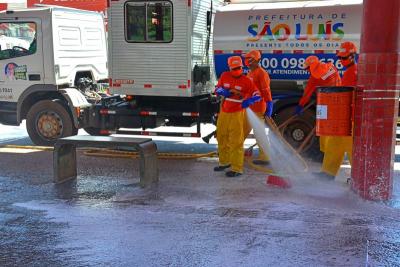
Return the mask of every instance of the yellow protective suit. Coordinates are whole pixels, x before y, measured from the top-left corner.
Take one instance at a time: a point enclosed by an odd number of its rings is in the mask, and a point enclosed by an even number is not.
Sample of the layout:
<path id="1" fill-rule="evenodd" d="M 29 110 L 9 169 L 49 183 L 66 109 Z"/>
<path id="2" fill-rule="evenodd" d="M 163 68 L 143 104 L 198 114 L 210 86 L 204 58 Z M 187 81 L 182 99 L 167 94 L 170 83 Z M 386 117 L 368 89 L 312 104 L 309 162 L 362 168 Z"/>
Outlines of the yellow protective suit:
<path id="1" fill-rule="evenodd" d="M 243 166 L 244 156 L 243 158 L 244 151 L 243 146 L 244 138 L 243 131 L 244 115 L 244 111 L 232 112 L 231 113 L 220 111 L 217 122 L 217 139 L 218 143 L 219 165 L 222 166 L 226 165 L 231 164 L 231 170 L 235 172 L 243 173 Z"/>
<path id="2" fill-rule="evenodd" d="M 352 164 L 352 156 L 353 136 L 328 136 L 324 138 L 323 144 L 321 144 L 321 151 L 325 152 L 322 166 L 321 171 L 327 173 L 331 175 L 336 176 L 339 170 L 344 157 L 344 153 L 346 153 L 350 161 L 350 164 Z M 357 64 L 353 63 L 353 64 L 348 65 L 346 70 L 343 75 L 342 82 L 343 86 L 357 86 Z"/>
<path id="3" fill-rule="evenodd" d="M 327 139 L 328 141 L 329 136 L 320 136 L 319 143 L 320 141 L 320 150 L 321 152 L 325 152 L 325 148 L 327 143 Z"/>
<path id="4" fill-rule="evenodd" d="M 344 157 L 344 155 L 346 152 L 349 159 L 351 165 L 352 163 L 352 142 L 353 136 L 329 136 L 326 142 L 325 151 L 323 162 L 321 170 L 322 171 L 333 176 L 336 176 L 339 170 Z"/>
<path id="5" fill-rule="evenodd" d="M 250 133 L 252 129 L 252 127 L 248 121 L 246 114 L 245 113 L 244 120 L 244 140 L 247 138 Z M 264 152 L 260 146 L 259 147 L 259 151 L 258 160 L 269 161 L 269 159 L 268 155 Z M 264 120 L 264 113 L 262 112 L 254 112 L 263 122 Z"/>

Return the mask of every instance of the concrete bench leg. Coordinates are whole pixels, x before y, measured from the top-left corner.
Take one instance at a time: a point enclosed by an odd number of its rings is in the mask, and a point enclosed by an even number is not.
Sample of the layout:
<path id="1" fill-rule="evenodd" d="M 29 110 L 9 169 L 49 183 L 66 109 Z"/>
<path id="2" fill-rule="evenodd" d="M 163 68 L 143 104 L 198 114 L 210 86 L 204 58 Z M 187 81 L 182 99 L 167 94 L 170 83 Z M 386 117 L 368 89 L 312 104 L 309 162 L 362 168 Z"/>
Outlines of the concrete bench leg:
<path id="1" fill-rule="evenodd" d="M 53 155 L 54 181 L 56 183 L 61 183 L 73 179 L 77 177 L 76 151 L 76 146 L 69 144 L 65 144 L 61 145 L 56 145 L 54 149 Z"/>
<path id="2" fill-rule="evenodd" d="M 138 150 L 140 157 L 139 156 L 140 176 L 140 187 L 147 187 L 153 184 L 158 182 L 159 178 L 157 156 L 157 145 L 153 142 L 148 142 L 140 145 Z"/>

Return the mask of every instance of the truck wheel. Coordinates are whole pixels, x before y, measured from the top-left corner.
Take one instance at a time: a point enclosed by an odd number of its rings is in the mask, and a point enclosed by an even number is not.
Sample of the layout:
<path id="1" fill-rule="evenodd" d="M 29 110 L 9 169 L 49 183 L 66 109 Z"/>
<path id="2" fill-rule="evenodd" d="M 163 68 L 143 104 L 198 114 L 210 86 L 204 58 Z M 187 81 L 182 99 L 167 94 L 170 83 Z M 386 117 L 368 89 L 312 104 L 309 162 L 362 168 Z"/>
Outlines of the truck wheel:
<path id="1" fill-rule="evenodd" d="M 83 129 L 90 135 L 93 136 L 108 136 L 111 134 L 105 134 L 100 132 L 101 130 L 102 129 L 91 127 L 87 127 Z"/>
<path id="2" fill-rule="evenodd" d="M 28 133 L 32 141 L 37 145 L 52 146 L 60 138 L 70 136 L 76 134 L 77 130 L 73 123 L 73 122 L 69 113 L 63 105 L 55 101 L 48 100 L 44 100 L 38 102 L 32 106 L 27 115 L 27 120 L 26 124 Z"/>
<path id="3" fill-rule="evenodd" d="M 299 148 L 308 135 L 313 129 L 315 126 L 315 113 L 310 110 L 306 110 L 303 114 L 294 118 L 286 125 L 280 129 L 284 137 L 295 149 Z M 308 143 L 304 146 L 303 152 L 314 158 L 319 159 L 321 154 L 319 150 L 319 138 L 314 135 Z M 278 126 L 284 124 L 287 120 L 291 118 L 295 112 L 295 107 L 290 107 L 280 112 L 276 115 L 275 120 Z"/>

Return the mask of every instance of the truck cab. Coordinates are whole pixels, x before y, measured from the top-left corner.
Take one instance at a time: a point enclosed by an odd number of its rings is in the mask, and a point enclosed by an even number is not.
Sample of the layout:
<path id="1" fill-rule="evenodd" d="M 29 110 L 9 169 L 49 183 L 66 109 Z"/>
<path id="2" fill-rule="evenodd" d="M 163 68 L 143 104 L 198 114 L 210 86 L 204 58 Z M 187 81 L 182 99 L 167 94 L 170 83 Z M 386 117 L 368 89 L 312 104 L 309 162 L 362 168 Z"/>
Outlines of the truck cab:
<path id="1" fill-rule="evenodd" d="M 0 123 L 12 125 L 18 125 L 26 118 L 27 129 L 31 138 L 36 144 L 47 145 L 51 144 L 58 138 L 75 134 L 80 126 L 79 117 L 79 110 L 89 104 L 80 92 L 75 88 L 80 78 L 89 78 L 95 81 L 103 80 L 108 78 L 107 65 L 107 51 L 103 17 L 100 13 L 77 10 L 77 9 L 45 6 L 35 8 L 16 10 L 0 11 Z"/>

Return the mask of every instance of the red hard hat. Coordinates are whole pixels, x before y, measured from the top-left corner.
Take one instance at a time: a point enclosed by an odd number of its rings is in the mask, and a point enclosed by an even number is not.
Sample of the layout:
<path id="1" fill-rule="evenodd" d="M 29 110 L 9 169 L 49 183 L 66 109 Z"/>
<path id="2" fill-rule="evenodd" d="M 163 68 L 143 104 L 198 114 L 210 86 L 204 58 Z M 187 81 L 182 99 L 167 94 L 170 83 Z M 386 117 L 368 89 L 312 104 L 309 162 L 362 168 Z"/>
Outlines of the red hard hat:
<path id="1" fill-rule="evenodd" d="M 261 59 L 261 55 L 260 51 L 256 50 L 252 50 L 250 51 L 246 54 L 245 55 L 244 57 L 247 58 L 251 58 L 257 61 Z"/>
<path id="2" fill-rule="evenodd" d="M 342 43 L 339 50 L 337 54 L 337 56 L 342 57 L 348 57 L 349 55 L 357 53 L 357 48 L 354 43 L 350 42 L 346 42 Z"/>
<path id="3" fill-rule="evenodd" d="M 243 65 L 242 58 L 239 56 L 233 56 L 228 58 L 228 65 L 230 69 L 233 69 L 239 67 L 243 67 Z"/>
<path id="4" fill-rule="evenodd" d="M 317 65 L 319 62 L 319 60 L 317 56 L 312 56 L 314 55 L 307 57 L 304 63 L 304 67 L 305 69 L 309 67 L 311 68 L 313 66 Z"/>

